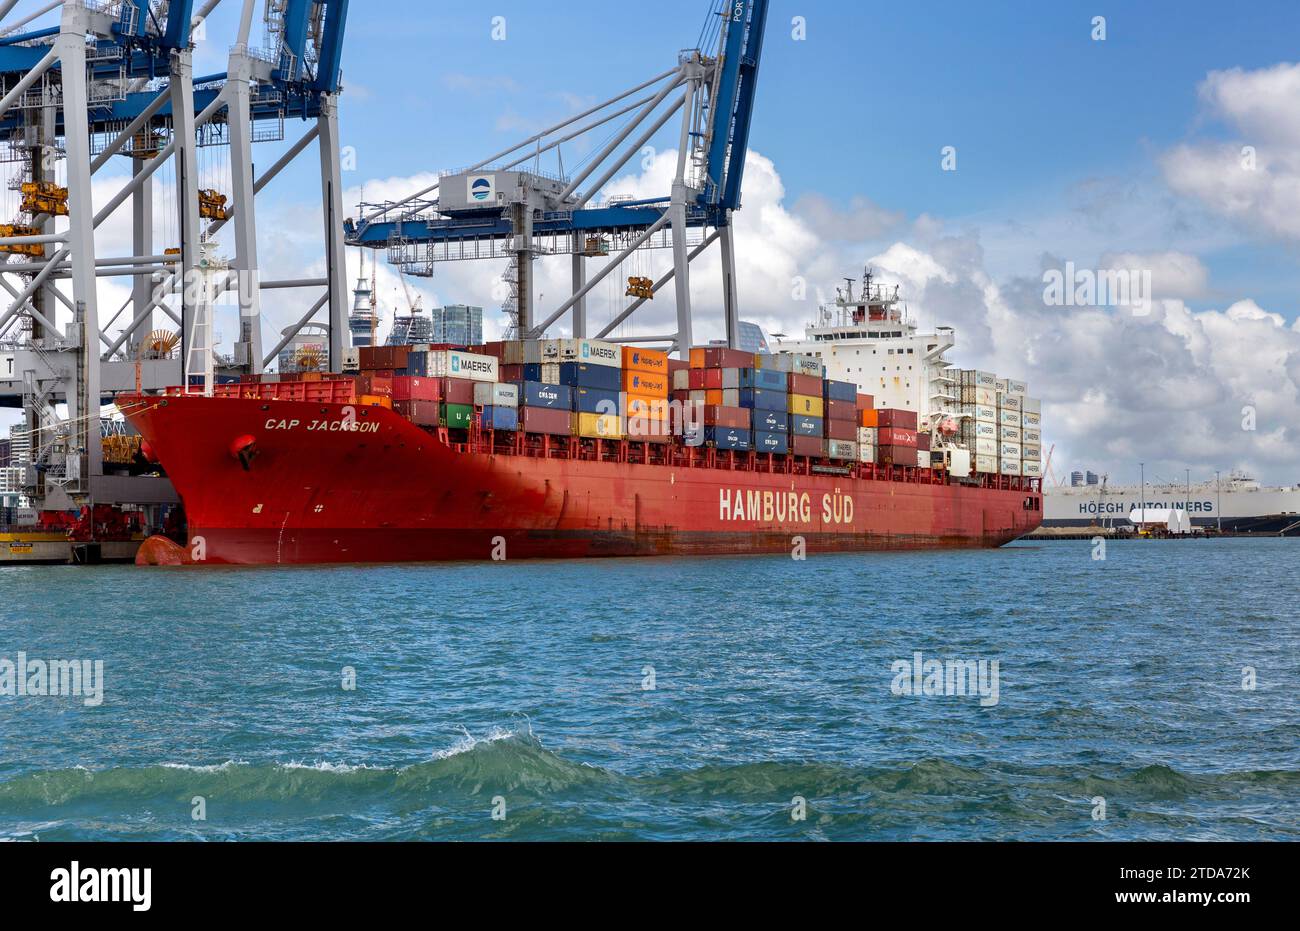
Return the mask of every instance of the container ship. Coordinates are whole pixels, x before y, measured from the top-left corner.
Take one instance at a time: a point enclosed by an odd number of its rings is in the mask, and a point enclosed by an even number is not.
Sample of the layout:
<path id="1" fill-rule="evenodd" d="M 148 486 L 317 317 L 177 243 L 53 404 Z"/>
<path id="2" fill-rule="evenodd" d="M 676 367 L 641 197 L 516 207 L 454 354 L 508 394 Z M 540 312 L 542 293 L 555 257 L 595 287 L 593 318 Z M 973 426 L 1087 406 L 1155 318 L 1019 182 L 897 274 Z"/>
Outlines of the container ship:
<path id="1" fill-rule="evenodd" d="M 942 385 L 940 396 L 895 406 L 889 389 L 879 398 L 868 389 L 876 379 L 832 377 L 818 352 L 750 353 L 719 346 L 691 348 L 688 358 L 595 340 L 512 340 L 471 347 L 423 344 L 353 348 L 342 373 L 246 376 L 240 383 L 121 395 L 117 405 L 143 438 L 142 452 L 164 470 L 180 494 L 187 520 L 186 537 L 147 539 L 137 560 L 145 564 L 283 564 L 781 553 L 1001 546 L 1038 528 L 1042 517 L 1041 478 L 1023 452 L 1024 386 L 983 373 L 950 369 L 937 345 L 921 356 L 902 352 L 925 386 Z M 896 301 L 866 287 L 836 301 L 852 320 L 892 329 L 858 339 L 892 358 L 917 339 L 915 327 L 897 318 Z M 981 442 L 986 425 L 1004 437 L 1014 410 L 1016 446 Z M 827 326 L 810 326 L 809 339 L 820 339 Z"/>

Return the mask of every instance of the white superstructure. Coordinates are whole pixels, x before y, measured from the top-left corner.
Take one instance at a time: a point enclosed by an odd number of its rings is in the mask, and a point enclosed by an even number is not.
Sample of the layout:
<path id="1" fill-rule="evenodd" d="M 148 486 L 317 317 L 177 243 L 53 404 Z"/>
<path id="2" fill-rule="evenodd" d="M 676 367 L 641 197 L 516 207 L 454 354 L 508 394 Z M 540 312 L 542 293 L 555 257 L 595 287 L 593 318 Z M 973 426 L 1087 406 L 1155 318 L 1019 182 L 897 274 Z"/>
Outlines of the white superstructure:
<path id="1" fill-rule="evenodd" d="M 855 280 L 846 278 L 846 288 L 838 289 L 835 302 L 819 307 L 817 319 L 807 326 L 804 340 L 781 339 L 773 350 L 816 355 L 826 367 L 826 378 L 856 383 L 862 393 L 874 395 L 877 408 L 899 408 L 916 411 L 923 428 L 941 414 L 956 415 L 961 412 L 957 373 L 944 355 L 956 343 L 953 328 L 940 327 L 922 333 L 901 302 L 897 286 L 890 289 L 873 281 L 872 272 L 866 271 L 861 289 L 855 293 Z"/>
<path id="2" fill-rule="evenodd" d="M 1192 482 L 1148 482 L 1144 488 L 1138 484 L 1117 486 L 1104 479 L 1094 484 L 1054 486 L 1048 483 L 1044 490 L 1044 526 L 1113 527 L 1123 525 L 1134 508 L 1175 508 L 1185 510 L 1194 525 L 1216 527 L 1221 523 L 1225 530 L 1292 533 L 1300 531 L 1300 485 L 1267 488 L 1243 472 L 1234 472 L 1217 478 Z"/>

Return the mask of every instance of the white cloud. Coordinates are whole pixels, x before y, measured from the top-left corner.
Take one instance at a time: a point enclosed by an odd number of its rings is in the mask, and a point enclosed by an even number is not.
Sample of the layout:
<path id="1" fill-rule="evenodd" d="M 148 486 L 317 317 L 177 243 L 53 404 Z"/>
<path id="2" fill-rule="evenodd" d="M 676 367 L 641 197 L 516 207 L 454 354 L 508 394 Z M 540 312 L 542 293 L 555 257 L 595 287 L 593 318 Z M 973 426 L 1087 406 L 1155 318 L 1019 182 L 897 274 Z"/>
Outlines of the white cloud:
<path id="1" fill-rule="evenodd" d="M 1207 114 L 1227 122 L 1239 136 L 1235 142 L 1188 143 L 1171 149 L 1161 160 L 1166 180 L 1175 193 L 1194 198 L 1214 212 L 1252 230 L 1285 239 L 1300 239 L 1300 64 L 1282 64 L 1249 72 L 1241 69 L 1211 72 L 1200 87 L 1200 97 Z"/>

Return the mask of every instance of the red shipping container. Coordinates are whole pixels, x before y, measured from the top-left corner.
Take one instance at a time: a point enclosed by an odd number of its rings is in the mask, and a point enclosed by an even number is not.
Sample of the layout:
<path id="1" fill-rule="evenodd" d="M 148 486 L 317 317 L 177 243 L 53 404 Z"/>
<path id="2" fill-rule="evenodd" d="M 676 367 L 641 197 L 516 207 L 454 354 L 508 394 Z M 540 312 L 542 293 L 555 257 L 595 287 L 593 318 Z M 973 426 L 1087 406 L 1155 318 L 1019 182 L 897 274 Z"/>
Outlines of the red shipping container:
<path id="1" fill-rule="evenodd" d="M 520 411 L 520 429 L 525 432 L 566 436 L 571 435 L 571 412 L 565 409 L 522 407 Z"/>
<path id="2" fill-rule="evenodd" d="M 826 419 L 851 422 L 856 428 L 856 422 L 858 418 L 858 409 L 855 402 L 843 401 L 830 399 L 825 402 L 824 410 Z"/>
<path id="3" fill-rule="evenodd" d="M 393 401 L 393 410 L 416 425 L 437 427 L 439 424 L 440 404 L 436 401 L 420 399 L 409 399 Z"/>
<path id="4" fill-rule="evenodd" d="M 856 422 L 852 420 L 836 419 L 824 419 L 824 432 L 826 437 L 832 439 L 856 442 L 858 434 L 858 428 Z"/>
<path id="5" fill-rule="evenodd" d="M 916 450 L 918 442 L 918 435 L 915 430 L 911 430 L 895 427 L 882 427 L 878 431 L 878 445 L 883 446 L 907 447 Z"/>
<path id="6" fill-rule="evenodd" d="M 684 404 L 689 402 L 690 391 L 686 389 L 680 389 L 670 392 L 670 398 L 674 401 Z"/>
<path id="7" fill-rule="evenodd" d="M 405 400 L 441 401 L 441 385 L 439 379 L 416 376 L 398 376 L 393 379 L 392 394 L 394 401 Z"/>
<path id="8" fill-rule="evenodd" d="M 520 383 L 524 381 L 523 365 L 519 364 L 499 365 L 499 382 L 506 383 Z"/>
<path id="9" fill-rule="evenodd" d="M 668 361 L 668 370 L 670 374 L 675 373 L 676 371 L 689 369 L 690 365 L 688 360 L 683 360 L 670 357 Z"/>
<path id="10" fill-rule="evenodd" d="M 874 396 L 867 394 L 858 393 L 857 398 L 857 408 L 860 410 L 869 410 L 874 409 Z"/>
<path id="11" fill-rule="evenodd" d="M 821 398 L 823 394 L 822 379 L 812 376 L 790 373 L 788 377 L 789 394 L 797 394 Z"/>
<path id="12" fill-rule="evenodd" d="M 466 405 L 474 405 L 474 380 L 447 377 L 439 379 L 441 398 L 444 403 Z"/>
<path id="13" fill-rule="evenodd" d="M 738 368 L 752 368 L 754 364 L 754 355 L 740 350 L 718 347 L 704 349 L 704 368 L 709 369 Z"/>
<path id="14" fill-rule="evenodd" d="M 882 464 L 893 465 L 917 466 L 917 451 L 915 447 L 893 446 L 882 445 L 877 447 L 877 461 Z"/>
<path id="15" fill-rule="evenodd" d="M 880 427 L 892 427 L 916 432 L 918 425 L 918 417 L 916 411 L 883 408 L 878 411 Z"/>
<path id="16" fill-rule="evenodd" d="M 738 408 L 710 405 L 706 405 L 704 409 L 704 425 L 709 426 L 719 426 L 723 427 L 748 430 L 751 426 L 751 411 L 746 408 Z"/>
<path id="17" fill-rule="evenodd" d="M 918 433 L 917 438 L 918 442 L 917 447 L 920 450 L 929 451 L 931 448 L 931 434 L 927 433 Z"/>
<path id="18" fill-rule="evenodd" d="M 371 346 L 360 348 L 359 353 L 360 367 L 364 370 L 394 370 L 406 368 L 409 352 L 408 346 Z"/>
<path id="19" fill-rule="evenodd" d="M 791 436 L 791 453 L 795 455 L 813 457 L 820 457 L 825 455 L 825 440 L 819 437 L 805 436 Z"/>
<path id="20" fill-rule="evenodd" d="M 723 386 L 723 378 L 722 369 L 690 369 L 689 382 L 690 390 L 721 390 Z"/>
<path id="21" fill-rule="evenodd" d="M 496 358 L 500 361 L 504 357 L 505 349 L 505 342 L 496 341 L 485 343 L 482 347 L 482 354 L 491 356 Z"/>
<path id="22" fill-rule="evenodd" d="M 394 378 L 391 374 L 376 372 L 362 374 L 359 378 L 358 394 L 392 397 L 394 389 Z"/>

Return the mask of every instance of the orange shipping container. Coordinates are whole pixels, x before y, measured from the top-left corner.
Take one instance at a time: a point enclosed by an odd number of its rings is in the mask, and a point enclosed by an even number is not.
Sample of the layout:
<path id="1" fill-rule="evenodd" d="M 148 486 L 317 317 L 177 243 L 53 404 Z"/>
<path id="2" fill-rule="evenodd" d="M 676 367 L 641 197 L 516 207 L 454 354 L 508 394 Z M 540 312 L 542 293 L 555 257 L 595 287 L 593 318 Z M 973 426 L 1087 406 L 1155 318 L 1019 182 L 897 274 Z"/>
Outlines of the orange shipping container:
<path id="1" fill-rule="evenodd" d="M 625 416 L 641 416 L 663 421 L 667 417 L 668 403 L 666 398 L 627 394 Z"/>
<path id="2" fill-rule="evenodd" d="M 701 369 L 705 368 L 705 349 L 701 347 L 690 349 L 689 358 L 689 364 L 691 369 Z"/>
<path id="3" fill-rule="evenodd" d="M 628 393 L 649 397 L 667 397 L 669 390 L 669 382 L 667 374 L 655 374 L 642 371 L 625 371 L 622 375 L 622 390 Z"/>
<path id="4" fill-rule="evenodd" d="M 631 347 L 624 347 L 622 352 L 623 370 L 654 373 L 667 376 L 669 371 L 669 358 L 667 353 L 653 350 L 642 349 Z"/>
<path id="5" fill-rule="evenodd" d="M 392 404 L 391 398 L 387 396 L 371 395 L 363 395 L 358 399 L 358 403 L 363 406 L 377 406 L 391 409 Z"/>
<path id="6" fill-rule="evenodd" d="M 879 421 L 878 412 L 874 409 L 864 409 L 860 411 L 859 427 L 875 428 L 879 426 Z"/>
<path id="7" fill-rule="evenodd" d="M 715 406 L 724 406 L 723 395 L 723 390 L 710 389 L 704 392 L 705 398 L 705 404 Z"/>

